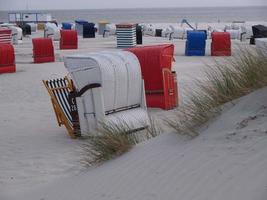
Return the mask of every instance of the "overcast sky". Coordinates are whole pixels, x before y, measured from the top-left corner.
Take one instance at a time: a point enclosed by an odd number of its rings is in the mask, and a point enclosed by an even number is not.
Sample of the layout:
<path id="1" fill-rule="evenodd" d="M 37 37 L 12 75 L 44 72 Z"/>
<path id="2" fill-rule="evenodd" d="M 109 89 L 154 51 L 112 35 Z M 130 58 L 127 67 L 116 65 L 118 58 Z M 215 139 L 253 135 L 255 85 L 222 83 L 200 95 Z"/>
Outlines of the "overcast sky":
<path id="1" fill-rule="evenodd" d="M 32 10 L 39 9 L 84 9 L 107 8 L 140 8 L 145 7 L 143 8 L 156 7 L 188 7 L 203 6 L 201 7 L 210 6 L 240 6 L 263 5 L 267 5 L 267 0 L 131 0 L 133 1 L 125 0 L 0 0 L 0 10 L 16 10 L 20 9 L 24 10 L 28 8 Z"/>

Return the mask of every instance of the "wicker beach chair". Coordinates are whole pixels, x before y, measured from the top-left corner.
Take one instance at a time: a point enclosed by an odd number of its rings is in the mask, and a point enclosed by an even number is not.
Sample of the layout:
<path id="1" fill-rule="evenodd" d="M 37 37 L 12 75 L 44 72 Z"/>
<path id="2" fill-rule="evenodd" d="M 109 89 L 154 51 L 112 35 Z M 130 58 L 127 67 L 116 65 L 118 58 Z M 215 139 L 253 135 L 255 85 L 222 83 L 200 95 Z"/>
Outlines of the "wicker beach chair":
<path id="1" fill-rule="evenodd" d="M 73 86 L 72 81 L 66 77 L 57 79 L 49 80 L 43 80 L 43 82 L 51 98 L 52 105 L 54 109 L 58 123 L 59 127 L 60 126 L 64 125 L 66 128 L 71 138 L 75 138 L 80 135 L 80 130 L 78 114 L 75 99 L 72 94 L 74 94 L 75 90 Z"/>

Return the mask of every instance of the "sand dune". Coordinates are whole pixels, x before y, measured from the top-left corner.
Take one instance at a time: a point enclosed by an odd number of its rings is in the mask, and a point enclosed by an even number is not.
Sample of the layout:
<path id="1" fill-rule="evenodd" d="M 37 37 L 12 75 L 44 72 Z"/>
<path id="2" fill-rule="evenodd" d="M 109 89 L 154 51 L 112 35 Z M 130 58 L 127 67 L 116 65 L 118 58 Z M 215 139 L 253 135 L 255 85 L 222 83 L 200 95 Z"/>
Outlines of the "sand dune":
<path id="1" fill-rule="evenodd" d="M 69 138 L 64 128 L 58 128 L 48 94 L 40 80 L 56 77 L 62 77 L 67 73 L 62 62 L 62 57 L 67 54 L 105 50 L 117 50 L 114 37 L 104 38 L 99 37 L 95 39 L 79 40 L 79 50 L 59 51 L 58 42 L 54 42 L 57 59 L 55 63 L 32 64 L 31 43 L 30 38 L 25 38 L 22 44 L 15 47 L 17 67 L 17 73 L 0 75 L 0 153 L 0 199 L 6 200 L 11 199 L 29 200 L 42 199 L 48 200 L 99 199 L 165 199 L 169 200 L 176 199 L 187 200 L 191 199 L 202 200 L 212 199 L 247 200 L 267 200 L 267 133 L 267 124 L 266 120 L 267 108 L 267 89 L 265 88 L 240 99 L 234 106 L 228 106 L 221 116 L 209 123 L 208 127 L 202 127 L 200 136 L 192 140 L 180 137 L 172 133 L 165 133 L 158 137 L 134 147 L 129 153 L 95 168 L 83 169 L 79 162 L 80 156 L 79 140 L 73 140 Z M 174 67 L 177 72 L 181 101 L 186 98 L 184 91 L 192 84 L 192 80 L 196 78 L 204 78 L 203 70 L 206 63 L 212 63 L 214 59 L 210 56 L 201 57 L 183 57 L 185 40 L 170 40 L 163 38 L 144 37 L 145 44 L 171 42 L 175 44 L 175 60 Z M 153 109 L 148 111 L 159 118 L 165 116 L 168 112 Z M 233 45 L 248 45 L 234 39 Z M 207 55 L 209 55 L 210 41 L 207 40 Z M 42 34 L 37 34 L 32 37 L 37 37 Z"/>

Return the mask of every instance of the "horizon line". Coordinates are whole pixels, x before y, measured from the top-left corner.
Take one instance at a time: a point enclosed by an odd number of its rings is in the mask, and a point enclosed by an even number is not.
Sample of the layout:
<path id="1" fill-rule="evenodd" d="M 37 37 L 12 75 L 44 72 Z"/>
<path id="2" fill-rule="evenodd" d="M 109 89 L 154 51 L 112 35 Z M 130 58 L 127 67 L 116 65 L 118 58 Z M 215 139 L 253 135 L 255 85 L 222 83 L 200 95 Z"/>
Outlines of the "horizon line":
<path id="1" fill-rule="evenodd" d="M 239 7 L 243 8 L 248 7 L 267 7 L 267 3 L 266 5 L 244 5 L 236 6 L 238 5 L 230 6 L 183 6 L 179 7 L 175 6 L 169 7 L 130 7 L 112 8 L 72 8 L 74 9 L 68 8 L 63 9 L 59 8 L 55 9 L 54 8 L 46 9 L 13 9 L 15 10 L 9 9 L 0 9 L 0 11 L 33 11 L 38 10 L 36 11 L 41 11 L 66 10 L 116 10 L 121 9 L 119 10 L 140 9 L 165 9 L 182 8 L 219 8 L 230 8 Z"/>

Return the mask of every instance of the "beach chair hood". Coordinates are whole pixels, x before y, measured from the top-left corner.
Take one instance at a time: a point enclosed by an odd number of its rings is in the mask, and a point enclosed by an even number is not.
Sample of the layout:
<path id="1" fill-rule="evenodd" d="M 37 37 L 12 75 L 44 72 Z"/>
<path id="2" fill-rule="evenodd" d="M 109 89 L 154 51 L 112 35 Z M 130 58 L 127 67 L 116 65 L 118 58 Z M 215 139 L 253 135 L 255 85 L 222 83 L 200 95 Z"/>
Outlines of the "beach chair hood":
<path id="1" fill-rule="evenodd" d="M 78 92 L 83 93 L 78 97 L 76 98 L 78 108 L 81 130 L 82 134 L 91 132 L 98 127 L 99 123 L 126 124 L 131 130 L 142 128 L 148 124 L 148 119 L 144 95 L 143 83 L 139 61 L 133 53 L 119 51 L 117 52 L 104 52 L 79 55 L 67 56 L 64 59 L 65 66 L 70 73 L 70 75 Z M 85 91 L 84 87 L 89 89 Z"/>

